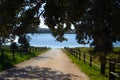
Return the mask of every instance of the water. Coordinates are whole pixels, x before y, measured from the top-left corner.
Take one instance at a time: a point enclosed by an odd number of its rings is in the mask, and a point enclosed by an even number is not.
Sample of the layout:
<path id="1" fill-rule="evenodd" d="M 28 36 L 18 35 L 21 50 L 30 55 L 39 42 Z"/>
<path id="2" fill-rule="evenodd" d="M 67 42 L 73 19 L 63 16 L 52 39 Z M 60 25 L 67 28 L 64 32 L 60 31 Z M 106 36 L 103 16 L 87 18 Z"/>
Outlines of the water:
<path id="1" fill-rule="evenodd" d="M 50 34 L 37 34 L 31 35 L 33 34 L 28 34 L 31 38 L 30 42 L 30 46 L 41 47 L 47 47 L 54 48 L 58 48 L 71 47 L 69 48 L 78 47 L 90 47 L 90 45 L 88 44 L 85 45 L 77 43 L 76 38 L 76 34 L 65 34 L 65 36 L 68 40 L 69 41 L 64 41 L 62 42 L 56 41 L 54 37 Z M 118 41 L 114 42 L 113 43 L 113 47 L 120 47 L 120 42 Z M 17 36 L 14 42 L 17 42 L 18 44 L 18 38 Z M 4 45 L 9 45 L 12 43 L 7 42 L 9 43 L 5 43 Z"/>
<path id="2" fill-rule="evenodd" d="M 81 44 L 78 44 L 76 40 L 75 41 L 76 35 L 74 34 L 65 34 L 65 36 L 68 40 L 69 41 L 64 41 L 62 42 L 56 41 L 54 37 L 50 34 L 35 34 L 33 35 L 29 34 L 30 38 L 31 36 L 30 44 L 31 46 L 42 47 L 58 48 L 71 47 L 89 47 L 89 44 L 85 45 Z"/>

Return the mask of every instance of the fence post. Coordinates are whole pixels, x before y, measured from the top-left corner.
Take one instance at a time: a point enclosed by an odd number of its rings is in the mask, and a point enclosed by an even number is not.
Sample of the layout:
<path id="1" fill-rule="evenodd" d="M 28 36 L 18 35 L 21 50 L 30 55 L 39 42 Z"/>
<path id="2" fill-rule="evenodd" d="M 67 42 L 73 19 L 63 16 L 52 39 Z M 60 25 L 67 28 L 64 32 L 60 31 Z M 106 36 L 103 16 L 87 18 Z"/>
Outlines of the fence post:
<path id="1" fill-rule="evenodd" d="M 75 51 L 73 49 L 73 54 L 75 58 Z"/>
<path id="2" fill-rule="evenodd" d="M 113 74 L 110 73 L 115 71 L 115 61 L 114 63 L 112 59 L 110 59 L 109 62 L 109 80 L 115 80 L 115 78 Z"/>
<path id="3" fill-rule="evenodd" d="M 2 58 L 2 64 L 4 64 L 4 49 L 0 49 L 2 50 L 2 56 L 1 54 Z"/>
<path id="4" fill-rule="evenodd" d="M 92 67 L 92 54 L 90 54 L 90 67 Z"/>
<path id="5" fill-rule="evenodd" d="M 22 57 L 23 56 L 23 52 L 21 48 L 20 50 L 20 56 Z"/>
<path id="6" fill-rule="evenodd" d="M 40 53 L 40 48 L 38 46 L 38 50 Z"/>
<path id="7" fill-rule="evenodd" d="M 37 47 L 35 47 L 35 52 L 37 52 Z"/>
<path id="8" fill-rule="evenodd" d="M 81 52 L 79 52 L 79 60 L 81 60 Z"/>
<path id="9" fill-rule="evenodd" d="M 38 47 L 37 48 L 37 52 L 39 52 Z"/>
<path id="10" fill-rule="evenodd" d="M 73 54 L 71 48 L 70 50 L 70 54 L 74 55 Z"/>
<path id="11" fill-rule="evenodd" d="M 77 59 L 77 51 L 75 49 L 75 56 Z"/>
<path id="12" fill-rule="evenodd" d="M 39 52 L 37 50 L 37 46 L 36 48 L 36 52 Z"/>
<path id="13" fill-rule="evenodd" d="M 72 49 L 70 49 L 70 53 L 73 55 Z"/>
<path id="14" fill-rule="evenodd" d="M 31 54 L 33 51 L 33 47 L 31 47 Z"/>
<path id="15" fill-rule="evenodd" d="M 74 49 L 74 56 L 76 59 L 76 53 Z"/>
<path id="16" fill-rule="evenodd" d="M 32 47 L 32 52 L 34 52 L 34 47 Z"/>
<path id="17" fill-rule="evenodd" d="M 12 56 L 14 61 L 15 56 L 14 58 L 15 49 L 11 49 L 13 50 L 13 55 Z"/>
<path id="18" fill-rule="evenodd" d="M 31 52 L 33 52 L 33 47 L 31 47 Z"/>
<path id="19" fill-rule="evenodd" d="M 35 47 L 33 47 L 33 52 L 35 52 Z"/>
<path id="20" fill-rule="evenodd" d="M 86 59 L 85 51 L 84 53 L 84 64 L 85 62 L 85 57 Z"/>

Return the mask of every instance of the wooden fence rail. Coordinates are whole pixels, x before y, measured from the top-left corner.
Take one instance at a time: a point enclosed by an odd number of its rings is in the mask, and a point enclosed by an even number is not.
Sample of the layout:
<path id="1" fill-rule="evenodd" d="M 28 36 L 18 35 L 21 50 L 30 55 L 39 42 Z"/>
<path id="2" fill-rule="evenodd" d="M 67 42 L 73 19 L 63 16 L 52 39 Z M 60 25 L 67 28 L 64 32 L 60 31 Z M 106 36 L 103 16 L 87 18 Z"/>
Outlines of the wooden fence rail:
<path id="1" fill-rule="evenodd" d="M 86 52 L 82 52 L 78 49 L 76 49 L 72 48 L 74 49 L 70 48 L 65 48 L 66 50 L 76 58 L 80 60 L 83 60 L 85 64 L 87 61 L 90 65 L 91 68 L 92 66 L 93 65 L 101 69 L 101 66 L 93 62 L 94 58 L 93 55 L 89 54 L 84 53 Z M 109 80 L 120 80 L 120 59 L 105 59 L 109 61 Z M 89 60 L 86 58 L 89 57 Z"/>
<path id="2" fill-rule="evenodd" d="M 120 59 L 109 59 L 109 80 L 120 80 Z"/>
<path id="3" fill-rule="evenodd" d="M 69 52 L 71 54 L 76 58 L 80 60 L 83 60 L 85 64 L 87 62 L 88 62 L 91 68 L 93 64 L 95 66 L 99 68 L 100 68 L 100 66 L 92 61 L 94 60 L 93 55 L 89 54 L 84 53 L 86 52 L 81 52 L 78 48 L 77 50 L 66 48 Z M 87 60 L 87 57 L 89 57 L 89 60 Z"/>
<path id="4" fill-rule="evenodd" d="M 41 50 L 47 49 L 47 47 L 31 47 L 27 49 L 0 49 L 0 56 L 2 64 L 4 64 L 4 62 L 5 58 L 4 58 L 7 52 L 11 53 L 12 58 L 14 61 L 15 57 L 16 51 L 18 54 L 19 52 L 21 57 L 26 54 L 29 53 L 42 51 Z"/>

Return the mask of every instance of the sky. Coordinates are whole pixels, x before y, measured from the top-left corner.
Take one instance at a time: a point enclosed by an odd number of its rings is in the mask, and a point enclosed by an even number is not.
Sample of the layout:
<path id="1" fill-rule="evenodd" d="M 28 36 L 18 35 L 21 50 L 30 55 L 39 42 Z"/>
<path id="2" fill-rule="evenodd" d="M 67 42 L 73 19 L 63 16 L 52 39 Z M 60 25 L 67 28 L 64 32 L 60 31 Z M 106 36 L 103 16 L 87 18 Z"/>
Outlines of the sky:
<path id="1" fill-rule="evenodd" d="M 47 28 L 49 27 L 44 24 L 44 19 L 41 15 L 40 17 L 40 24 L 38 26 L 41 28 Z"/>
<path id="2" fill-rule="evenodd" d="M 44 18 L 41 14 L 40 19 L 40 24 L 38 26 L 41 28 L 47 28 L 49 27 L 45 25 L 44 22 Z M 44 11 L 44 7 L 46 3 L 44 3 L 40 9 L 39 12 L 42 13 L 40 12 Z"/>

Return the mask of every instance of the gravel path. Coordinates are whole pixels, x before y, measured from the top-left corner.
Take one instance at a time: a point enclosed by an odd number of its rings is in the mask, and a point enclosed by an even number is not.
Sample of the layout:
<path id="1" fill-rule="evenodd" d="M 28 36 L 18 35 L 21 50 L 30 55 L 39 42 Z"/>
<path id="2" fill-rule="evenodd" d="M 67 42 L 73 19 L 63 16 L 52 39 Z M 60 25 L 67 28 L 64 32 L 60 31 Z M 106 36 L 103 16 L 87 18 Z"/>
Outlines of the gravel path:
<path id="1" fill-rule="evenodd" d="M 89 80 L 89 79 L 84 73 L 80 71 L 78 67 L 70 61 L 70 60 L 67 56 L 67 55 L 63 53 L 61 49 L 52 49 L 39 56 L 26 61 L 15 66 L 15 67 L 8 70 L 4 71 L 0 73 L 0 80 Z"/>

